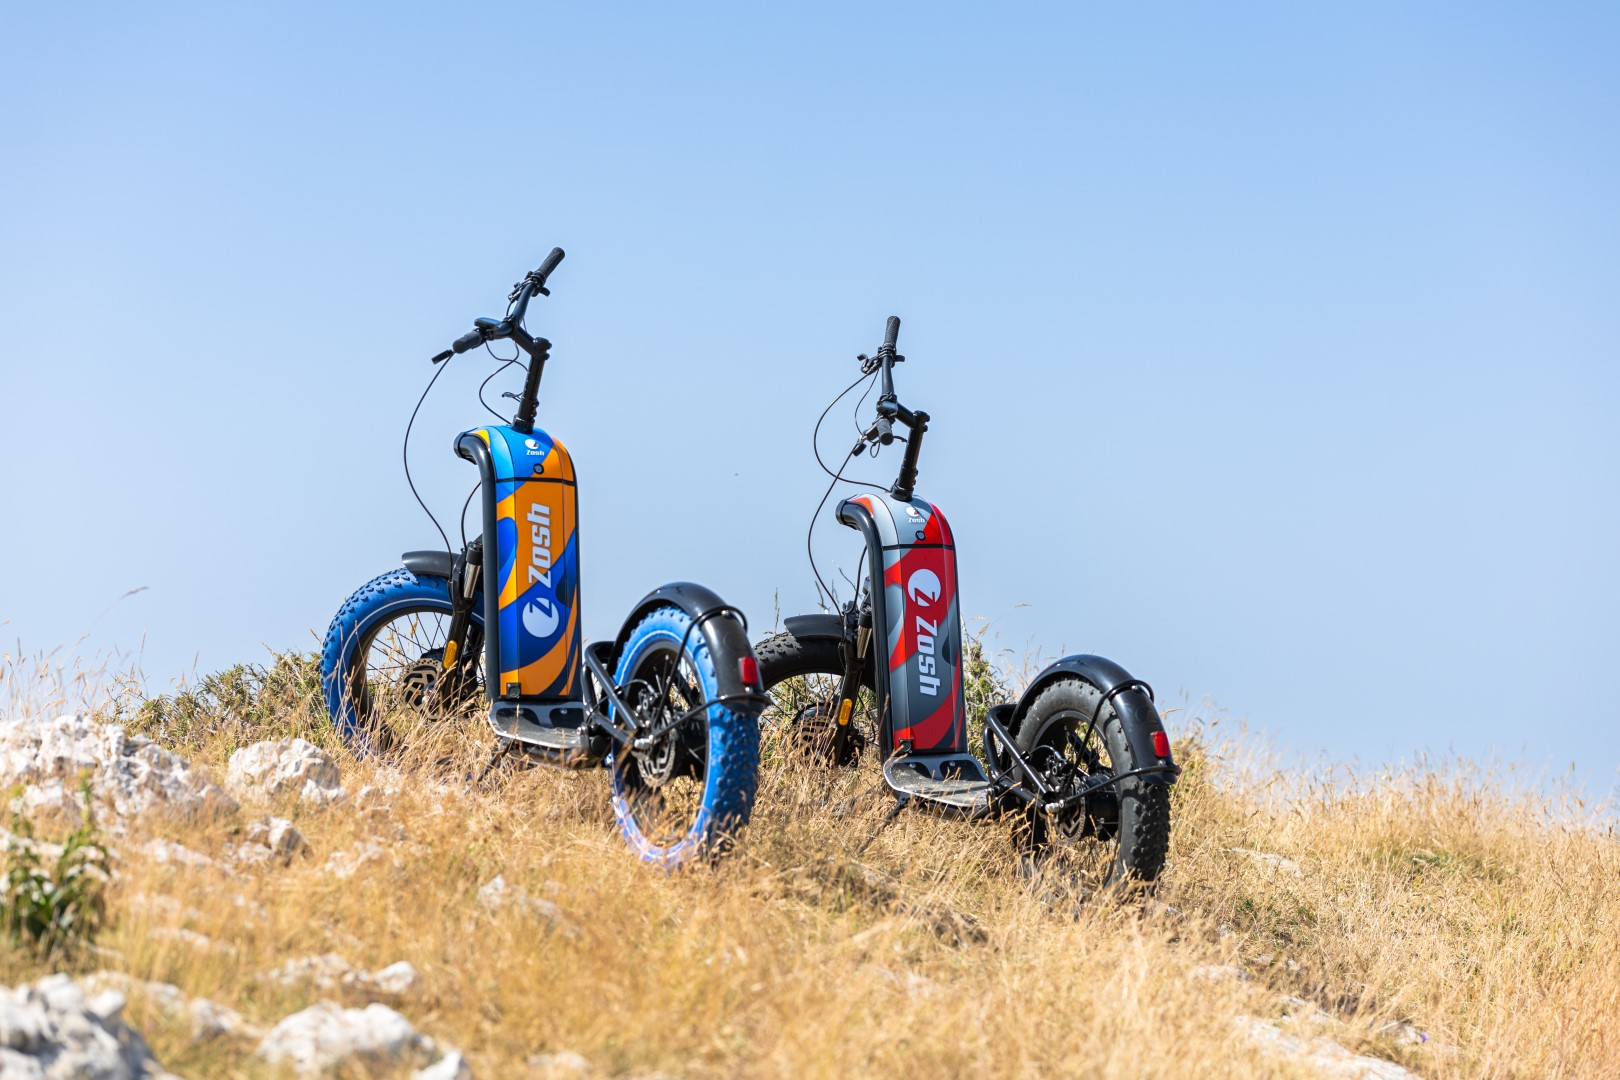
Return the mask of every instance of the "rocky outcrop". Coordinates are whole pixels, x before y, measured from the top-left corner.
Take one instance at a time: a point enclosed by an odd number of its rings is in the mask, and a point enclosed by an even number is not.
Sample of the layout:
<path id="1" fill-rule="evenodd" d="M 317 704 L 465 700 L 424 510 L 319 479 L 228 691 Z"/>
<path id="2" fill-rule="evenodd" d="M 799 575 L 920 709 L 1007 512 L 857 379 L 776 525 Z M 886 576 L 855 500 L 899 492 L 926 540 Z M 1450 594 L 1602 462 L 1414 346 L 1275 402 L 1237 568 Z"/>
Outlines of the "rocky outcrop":
<path id="1" fill-rule="evenodd" d="M 424 1064 L 435 1056 L 436 1047 L 432 1039 L 418 1033 L 402 1015 L 385 1005 L 373 1003 L 362 1009 L 344 1008 L 332 1002 L 322 1002 L 287 1017 L 274 1026 L 259 1045 L 258 1055 L 267 1062 L 287 1066 L 302 1075 L 315 1075 L 344 1064 L 396 1067 L 413 1063 Z"/>
<path id="2" fill-rule="evenodd" d="M 0 987 L 0 1075 L 10 1080 L 64 1080 L 83 1077 L 98 1080 L 136 1080 L 140 1078 L 170 1078 L 153 1056 L 145 1041 L 120 1018 L 126 1000 L 120 991 L 110 988 L 90 997 L 71 977 L 59 973 L 14 990 Z"/>
<path id="3" fill-rule="evenodd" d="M 235 803 L 221 788 L 205 779 L 189 762 L 143 736 L 129 736 L 120 725 L 100 723 L 78 714 L 46 719 L 28 717 L 0 724 L 0 787 L 23 786 L 24 812 L 55 812 L 76 820 L 80 814 L 79 791 L 80 776 L 88 776 L 96 804 L 119 819 L 155 811 L 180 817 L 235 810 Z"/>
<path id="4" fill-rule="evenodd" d="M 340 771 L 331 756 L 302 737 L 259 742 L 237 750 L 229 758 L 225 783 L 227 788 L 240 799 L 249 802 L 265 802 L 275 799 L 294 798 L 308 804 L 325 805 L 347 799 L 347 793 L 341 784 Z"/>
<path id="5" fill-rule="evenodd" d="M 102 971 L 85 978 L 85 986 L 93 992 L 110 990 L 142 994 L 168 1016 L 183 1016 L 188 1022 L 193 1040 L 198 1041 L 233 1035 L 260 1037 L 264 1032 L 250 1023 L 234 1010 L 204 998 L 189 998 L 174 984 L 138 980 L 122 972 Z"/>

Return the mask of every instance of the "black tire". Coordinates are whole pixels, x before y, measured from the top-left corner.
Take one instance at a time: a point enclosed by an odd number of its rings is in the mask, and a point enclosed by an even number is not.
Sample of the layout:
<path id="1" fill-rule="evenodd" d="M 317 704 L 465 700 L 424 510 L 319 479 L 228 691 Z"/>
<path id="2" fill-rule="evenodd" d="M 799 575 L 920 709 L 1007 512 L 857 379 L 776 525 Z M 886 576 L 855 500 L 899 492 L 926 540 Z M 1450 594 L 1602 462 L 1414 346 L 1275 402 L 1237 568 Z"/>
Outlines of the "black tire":
<path id="1" fill-rule="evenodd" d="M 834 728 L 833 701 L 844 670 L 839 641 L 827 638 L 799 638 L 785 631 L 769 636 L 754 647 L 763 687 L 772 700 L 761 717 L 761 733 L 766 739 L 789 746 L 831 764 L 846 766 L 856 764 L 864 747 L 875 738 L 875 719 L 872 714 L 869 678 L 862 676 L 863 690 L 852 721 L 853 738 L 834 747 L 831 736 Z"/>
<path id="2" fill-rule="evenodd" d="M 1049 841 L 1079 847 L 1088 842 L 1115 846 L 1107 874 L 1107 882 L 1153 882 L 1163 869 L 1168 849 L 1170 822 L 1169 787 L 1135 776 L 1101 790 L 1051 824 Z M 1120 715 L 1110 702 L 1094 726 L 1090 723 L 1103 694 L 1094 686 L 1077 677 L 1059 679 L 1042 690 L 1031 703 L 1013 734 L 1018 751 L 1035 767 L 1045 772 L 1044 764 L 1055 764 L 1052 753 L 1094 775 L 1100 770 L 1124 772 L 1146 764 L 1134 761 Z"/>

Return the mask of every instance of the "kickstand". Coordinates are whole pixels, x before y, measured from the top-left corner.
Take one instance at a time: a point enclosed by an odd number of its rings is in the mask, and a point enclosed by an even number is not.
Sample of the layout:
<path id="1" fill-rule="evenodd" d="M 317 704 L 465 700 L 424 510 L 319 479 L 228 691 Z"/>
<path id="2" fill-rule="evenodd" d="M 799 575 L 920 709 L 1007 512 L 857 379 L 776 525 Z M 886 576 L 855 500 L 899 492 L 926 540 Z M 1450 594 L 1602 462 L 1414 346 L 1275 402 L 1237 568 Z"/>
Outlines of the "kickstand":
<path id="1" fill-rule="evenodd" d="M 474 782 L 474 787 L 481 787 L 486 778 L 503 763 L 506 758 L 513 756 L 517 741 L 508 739 L 499 741 L 489 760 Z"/>
<path id="2" fill-rule="evenodd" d="M 855 851 L 856 858 L 863 855 L 866 850 L 888 826 L 896 820 L 903 809 L 908 805 L 909 797 L 905 795 L 896 794 L 896 801 L 875 830 Z"/>

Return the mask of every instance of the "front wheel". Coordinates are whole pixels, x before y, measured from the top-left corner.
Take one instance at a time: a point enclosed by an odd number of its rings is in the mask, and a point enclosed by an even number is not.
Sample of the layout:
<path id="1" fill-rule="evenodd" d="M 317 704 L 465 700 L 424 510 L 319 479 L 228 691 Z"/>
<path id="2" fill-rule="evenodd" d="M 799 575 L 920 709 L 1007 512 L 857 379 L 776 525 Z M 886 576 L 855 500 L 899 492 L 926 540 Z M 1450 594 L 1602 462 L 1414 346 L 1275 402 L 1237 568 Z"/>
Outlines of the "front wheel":
<path id="1" fill-rule="evenodd" d="M 686 612 L 669 605 L 652 610 L 633 628 L 623 646 L 615 675 L 627 704 L 635 710 L 642 737 L 632 745 L 616 747 L 609 759 L 614 812 L 622 834 L 642 860 L 669 870 L 725 853 L 736 833 L 748 822 L 755 797 L 759 750 L 757 709 L 719 701 L 716 663 L 736 666 L 742 656 L 714 656 L 703 634 Z"/>
<path id="2" fill-rule="evenodd" d="M 1096 714 L 1103 695 L 1095 686 L 1078 678 L 1062 678 L 1050 684 L 1034 698 L 1013 735 L 1020 753 L 1054 790 L 1082 790 L 1099 780 L 1149 764 L 1133 759 L 1122 719 L 1112 701 Z M 1151 882 L 1161 873 L 1167 854 L 1170 826 L 1169 788 L 1139 775 L 1099 788 L 1050 822 L 1050 840 L 1096 867 L 1105 882 Z"/>

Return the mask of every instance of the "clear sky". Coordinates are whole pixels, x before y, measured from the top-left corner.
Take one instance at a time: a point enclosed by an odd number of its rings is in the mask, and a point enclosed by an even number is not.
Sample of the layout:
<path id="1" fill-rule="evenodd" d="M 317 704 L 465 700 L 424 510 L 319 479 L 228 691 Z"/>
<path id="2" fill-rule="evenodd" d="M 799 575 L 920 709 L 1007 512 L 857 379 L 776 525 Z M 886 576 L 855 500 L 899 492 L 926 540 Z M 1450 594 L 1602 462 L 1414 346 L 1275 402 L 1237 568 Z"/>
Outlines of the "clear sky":
<path id="1" fill-rule="evenodd" d="M 1620 712 L 1614 695 L 1620 603 L 1620 8 L 1612 4 L 1018 4 L 8 5 L 0 15 L 0 516 L 0 629 L 8 648 L 139 651 L 152 685 L 314 642 L 348 592 L 434 538 L 399 470 L 400 434 L 438 352 L 557 244 L 570 254 L 529 324 L 556 342 L 539 415 L 579 462 L 587 635 L 610 635 L 637 596 L 670 578 L 706 582 L 768 627 L 778 591 L 784 614 L 814 606 L 803 533 L 824 483 L 808 451 L 812 422 L 895 312 L 903 317 L 901 397 L 934 415 L 919 490 L 948 513 L 959 541 L 964 609 L 991 619 L 1006 648 L 1103 652 L 1154 683 L 1164 704 L 1209 700 L 1292 750 L 1372 763 L 1452 751 L 1568 768 L 1600 794 L 1620 777 Z M 473 478 L 450 441 L 484 416 L 473 393 L 494 362 L 477 353 L 456 360 L 420 414 L 411 457 L 430 502 L 452 519 Z M 830 562 L 854 558 L 853 536 L 825 521 L 816 543 Z M 846 450 L 853 428 L 843 415 L 827 445 Z"/>

